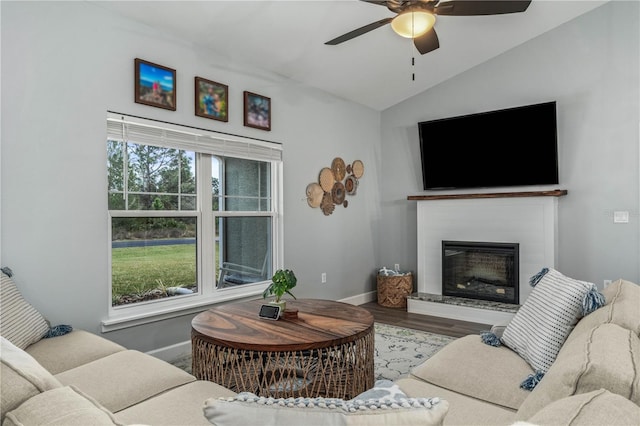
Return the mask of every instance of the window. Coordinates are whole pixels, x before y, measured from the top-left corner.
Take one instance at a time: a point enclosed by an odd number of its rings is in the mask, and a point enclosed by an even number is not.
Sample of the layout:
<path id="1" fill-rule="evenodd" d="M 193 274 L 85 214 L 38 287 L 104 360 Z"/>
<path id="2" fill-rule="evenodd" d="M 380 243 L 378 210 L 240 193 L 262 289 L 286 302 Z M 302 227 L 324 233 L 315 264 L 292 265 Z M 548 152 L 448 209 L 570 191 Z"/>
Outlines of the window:
<path id="1" fill-rule="evenodd" d="M 281 257 L 280 193 L 281 159 L 281 146 L 275 143 L 218 134 L 212 132 L 109 113 L 107 121 L 108 206 L 109 210 L 111 284 L 110 320 L 105 324 L 118 323 L 118 317 L 151 316 L 168 311 L 178 312 L 182 309 L 262 293 Z"/>
<path id="2" fill-rule="evenodd" d="M 271 237 L 272 221 L 270 212 L 271 198 L 271 176 L 269 163 L 243 159 L 228 158 L 221 161 L 214 157 L 212 170 L 216 170 L 215 163 L 223 163 L 223 167 L 218 167 L 223 176 L 222 185 L 225 191 L 214 195 L 213 210 L 223 216 L 218 216 L 216 227 L 219 240 L 219 264 L 221 268 L 218 275 L 218 288 L 223 288 L 268 280 L 272 275 Z M 243 212 L 251 212 L 250 216 Z"/>

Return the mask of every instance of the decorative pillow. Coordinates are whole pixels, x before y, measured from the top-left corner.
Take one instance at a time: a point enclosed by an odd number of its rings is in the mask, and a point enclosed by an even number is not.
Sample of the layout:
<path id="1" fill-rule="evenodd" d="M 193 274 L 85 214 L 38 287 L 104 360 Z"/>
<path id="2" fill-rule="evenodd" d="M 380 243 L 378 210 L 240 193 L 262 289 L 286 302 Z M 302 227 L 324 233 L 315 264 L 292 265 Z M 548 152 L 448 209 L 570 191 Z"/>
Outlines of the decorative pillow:
<path id="1" fill-rule="evenodd" d="M 1 402 L 0 411 L 2 415 L 1 423 L 4 419 L 5 413 L 14 409 L 30 398 L 40 393 L 55 388 L 62 387 L 62 385 L 54 376 L 43 367 L 30 355 L 21 349 L 18 348 L 6 339 L 0 336 L 0 358 L 1 364 L 0 375 L 2 378 L 0 390 Z"/>
<path id="2" fill-rule="evenodd" d="M 593 283 L 572 279 L 551 268 L 545 268 L 540 272 L 530 279 L 530 283 L 534 288 L 529 296 L 505 329 L 500 341 L 523 357 L 537 373 L 535 378 L 539 379 L 549 368 L 554 361 L 559 351 L 578 319 L 596 309 L 604 304 L 604 299 Z M 529 389 L 536 385 L 535 379 Z"/>
<path id="3" fill-rule="evenodd" d="M 0 361 L 16 372 L 31 383 L 41 392 L 54 388 L 62 386 L 58 380 L 48 371 L 43 367 L 28 353 L 14 345 L 7 339 L 0 335 Z"/>
<path id="4" fill-rule="evenodd" d="M 211 398 L 205 401 L 204 414 L 210 423 L 217 426 L 230 426 L 254 424 L 258 421 L 262 426 L 339 425 L 441 425 L 448 410 L 448 402 L 437 398 L 407 398 L 396 401 L 390 400 L 376 400 L 372 399 L 365 401 L 355 399 L 347 401 L 337 398 L 273 398 L 259 397 L 251 393 L 243 392 L 232 398 Z"/>
<path id="5" fill-rule="evenodd" d="M 31 398 L 16 409 L 6 414 L 3 426 L 44 425 L 82 426 L 87 425 L 124 425 L 117 421 L 113 414 L 103 407 L 95 400 L 72 385 L 47 391 Z"/>
<path id="6" fill-rule="evenodd" d="M 375 382 L 374 387 L 358 395 L 352 399 L 357 401 L 368 400 L 393 401 L 398 401 L 409 397 L 401 390 L 399 386 L 390 380 L 383 379 Z"/>
<path id="7" fill-rule="evenodd" d="M 11 278 L 3 272 L 0 275 L 0 331 L 2 335 L 20 349 L 25 349 L 30 345 L 40 340 L 49 330 L 49 325 L 43 316 L 30 304 L 24 299 Z"/>

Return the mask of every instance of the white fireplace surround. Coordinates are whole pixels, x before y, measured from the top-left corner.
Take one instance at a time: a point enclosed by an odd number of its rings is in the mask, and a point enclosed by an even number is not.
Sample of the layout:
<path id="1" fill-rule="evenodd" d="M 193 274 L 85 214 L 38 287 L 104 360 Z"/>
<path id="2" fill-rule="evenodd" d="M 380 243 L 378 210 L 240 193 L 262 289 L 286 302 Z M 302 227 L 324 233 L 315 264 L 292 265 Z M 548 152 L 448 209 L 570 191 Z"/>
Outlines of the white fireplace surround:
<path id="1" fill-rule="evenodd" d="M 531 291 L 528 279 L 545 267 L 555 268 L 557 257 L 557 211 L 558 195 L 565 195 L 567 191 L 555 191 L 551 196 L 534 193 L 491 194 L 460 196 L 454 198 L 421 196 L 408 197 L 417 201 L 417 292 L 442 295 L 442 240 L 519 243 L 519 292 L 520 304 L 524 303 Z M 488 310 L 441 304 L 414 299 L 408 299 L 408 312 L 445 317 L 485 324 L 503 323 L 511 319 L 514 314 Z"/>

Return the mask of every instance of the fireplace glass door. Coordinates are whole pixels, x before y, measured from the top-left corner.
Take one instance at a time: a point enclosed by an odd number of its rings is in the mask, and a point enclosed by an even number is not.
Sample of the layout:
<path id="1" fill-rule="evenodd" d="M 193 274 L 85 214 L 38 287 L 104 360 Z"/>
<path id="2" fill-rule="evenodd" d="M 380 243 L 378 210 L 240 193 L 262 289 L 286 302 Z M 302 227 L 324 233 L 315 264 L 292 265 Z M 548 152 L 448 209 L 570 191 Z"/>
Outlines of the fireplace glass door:
<path id="1" fill-rule="evenodd" d="M 511 243 L 449 241 L 442 241 L 442 295 L 447 296 L 453 296 L 515 304 L 519 304 L 519 243 Z"/>

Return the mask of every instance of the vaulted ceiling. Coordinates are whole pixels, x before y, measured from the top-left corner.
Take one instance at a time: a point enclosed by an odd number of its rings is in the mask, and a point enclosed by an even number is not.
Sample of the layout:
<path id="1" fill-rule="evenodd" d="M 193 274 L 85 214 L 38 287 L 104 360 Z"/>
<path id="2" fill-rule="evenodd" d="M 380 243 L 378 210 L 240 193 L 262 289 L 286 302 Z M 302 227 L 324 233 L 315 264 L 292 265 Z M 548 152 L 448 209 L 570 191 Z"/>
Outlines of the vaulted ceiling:
<path id="1" fill-rule="evenodd" d="M 231 1 L 89 1 L 94 4 L 188 41 L 198 50 L 212 54 L 212 64 L 237 69 L 258 69 L 314 87 L 377 110 L 383 110 L 521 44 L 609 1 L 583 0 L 534 0 L 524 13 L 487 16 L 439 16 L 435 25 L 440 43 L 438 49 L 424 55 L 418 53 L 410 39 L 400 37 L 387 25 L 335 46 L 330 46 L 323 43 L 347 32 L 395 14 L 383 6 L 359 0 Z"/>

